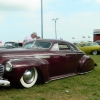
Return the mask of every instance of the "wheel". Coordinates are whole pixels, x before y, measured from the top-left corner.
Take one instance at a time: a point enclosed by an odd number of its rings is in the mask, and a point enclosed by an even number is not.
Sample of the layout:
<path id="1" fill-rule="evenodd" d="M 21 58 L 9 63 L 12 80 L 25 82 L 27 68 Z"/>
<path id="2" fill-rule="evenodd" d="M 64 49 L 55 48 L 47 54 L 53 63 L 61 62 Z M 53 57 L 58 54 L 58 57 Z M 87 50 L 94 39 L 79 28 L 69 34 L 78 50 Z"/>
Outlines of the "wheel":
<path id="1" fill-rule="evenodd" d="M 98 53 L 98 51 L 97 50 L 93 50 L 92 53 L 93 55 L 97 55 Z"/>
<path id="2" fill-rule="evenodd" d="M 26 70 L 22 77 L 21 77 L 20 81 L 20 85 L 25 88 L 29 88 L 33 86 L 33 84 L 34 86 L 36 82 L 38 77 L 38 73 L 36 68 L 31 68 L 27 70 Z"/>

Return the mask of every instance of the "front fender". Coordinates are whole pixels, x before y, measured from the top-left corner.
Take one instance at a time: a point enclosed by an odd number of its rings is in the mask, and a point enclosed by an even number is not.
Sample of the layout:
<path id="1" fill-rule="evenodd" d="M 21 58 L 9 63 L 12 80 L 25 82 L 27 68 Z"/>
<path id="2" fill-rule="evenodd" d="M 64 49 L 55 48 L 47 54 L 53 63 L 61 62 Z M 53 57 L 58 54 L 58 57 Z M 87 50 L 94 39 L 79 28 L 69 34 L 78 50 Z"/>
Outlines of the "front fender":
<path id="1" fill-rule="evenodd" d="M 10 73 L 6 73 L 6 77 L 10 78 L 9 77 L 9 76 L 13 77 L 14 80 L 12 81 L 17 81 L 18 83 L 20 79 L 25 71 L 30 68 L 34 67 L 41 71 L 41 72 L 43 75 L 44 81 L 47 81 L 49 76 L 49 67 L 48 69 L 49 64 L 47 60 L 43 59 L 31 58 L 24 59 L 26 58 L 22 59 L 18 59 L 14 60 L 16 59 L 10 60 L 10 61 L 13 67 L 12 72 Z M 11 78 L 10 79 L 11 81 Z"/>
<path id="2" fill-rule="evenodd" d="M 81 60 L 79 62 L 78 72 L 81 73 L 89 72 L 90 71 L 94 69 L 95 65 L 94 60 L 93 62 L 93 58 L 92 60 L 89 56 L 85 55 L 83 56 L 82 56 Z"/>

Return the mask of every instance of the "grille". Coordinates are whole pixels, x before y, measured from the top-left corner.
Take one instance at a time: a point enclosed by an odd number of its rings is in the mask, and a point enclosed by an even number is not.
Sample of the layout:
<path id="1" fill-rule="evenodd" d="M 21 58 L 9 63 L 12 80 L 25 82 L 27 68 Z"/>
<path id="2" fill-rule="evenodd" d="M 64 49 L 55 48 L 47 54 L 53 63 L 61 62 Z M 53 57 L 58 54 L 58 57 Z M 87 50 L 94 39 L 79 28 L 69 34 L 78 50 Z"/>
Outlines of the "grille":
<path id="1" fill-rule="evenodd" d="M 0 64 L 0 79 L 2 79 L 4 71 L 4 66 Z"/>

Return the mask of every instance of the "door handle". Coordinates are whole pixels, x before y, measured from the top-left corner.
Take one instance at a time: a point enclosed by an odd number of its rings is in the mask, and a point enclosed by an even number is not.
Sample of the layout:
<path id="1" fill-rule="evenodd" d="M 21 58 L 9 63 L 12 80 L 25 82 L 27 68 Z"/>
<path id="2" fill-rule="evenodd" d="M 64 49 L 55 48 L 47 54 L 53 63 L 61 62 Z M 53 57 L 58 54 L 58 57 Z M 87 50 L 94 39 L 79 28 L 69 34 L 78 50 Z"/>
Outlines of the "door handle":
<path id="1" fill-rule="evenodd" d="M 66 54 L 66 59 L 69 59 L 71 57 L 67 55 Z"/>

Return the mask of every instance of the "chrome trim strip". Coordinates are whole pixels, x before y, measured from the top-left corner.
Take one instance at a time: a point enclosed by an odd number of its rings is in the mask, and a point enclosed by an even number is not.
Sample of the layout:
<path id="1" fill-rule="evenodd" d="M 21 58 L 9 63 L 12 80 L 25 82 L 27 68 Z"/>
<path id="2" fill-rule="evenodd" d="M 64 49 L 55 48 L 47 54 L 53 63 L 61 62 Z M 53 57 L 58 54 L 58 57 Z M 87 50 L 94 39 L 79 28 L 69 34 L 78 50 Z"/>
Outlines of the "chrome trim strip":
<path id="1" fill-rule="evenodd" d="M 93 71 L 92 69 L 91 71 L 80 73 L 79 72 L 80 75 L 89 73 Z"/>
<path id="2" fill-rule="evenodd" d="M 24 57 L 28 57 L 41 56 L 52 56 L 52 55 L 65 56 L 67 54 L 65 53 L 58 54 L 52 53 L 49 53 L 45 54 L 39 54 L 27 55 L 15 55 L 17 54 L 13 55 L 15 54 L 11 55 L 7 54 L 8 55 L 4 55 L 1 57 L 22 57 L 20 56 Z M 72 54 L 72 53 L 68 53 L 68 55 L 71 54 Z M 73 53 L 73 54 L 74 54 L 75 53 Z"/>
<path id="3" fill-rule="evenodd" d="M 71 74 L 67 76 L 62 77 L 64 76 L 60 77 L 58 75 L 58 78 L 52 79 L 51 79 L 48 81 L 44 83 L 48 83 L 48 82 L 56 80 L 65 78 L 77 75 L 78 74 L 73 73 L 75 74 Z"/>

